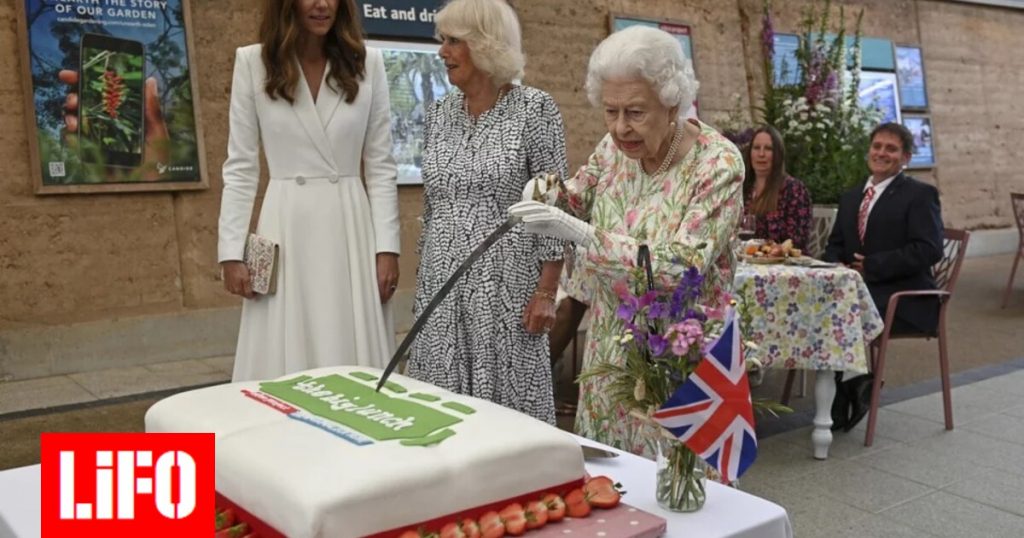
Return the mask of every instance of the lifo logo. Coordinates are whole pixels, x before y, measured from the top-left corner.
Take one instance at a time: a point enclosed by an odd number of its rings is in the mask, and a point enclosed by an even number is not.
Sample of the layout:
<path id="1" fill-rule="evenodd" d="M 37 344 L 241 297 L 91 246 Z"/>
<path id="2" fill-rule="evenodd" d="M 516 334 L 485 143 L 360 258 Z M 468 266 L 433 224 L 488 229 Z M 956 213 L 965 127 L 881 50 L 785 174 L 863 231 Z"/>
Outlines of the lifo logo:
<path id="1" fill-rule="evenodd" d="M 214 434 L 120 434 L 43 433 L 41 437 L 42 490 L 41 494 L 42 538 L 64 536 L 100 537 L 144 535 L 148 537 L 211 536 L 215 528 Z"/>

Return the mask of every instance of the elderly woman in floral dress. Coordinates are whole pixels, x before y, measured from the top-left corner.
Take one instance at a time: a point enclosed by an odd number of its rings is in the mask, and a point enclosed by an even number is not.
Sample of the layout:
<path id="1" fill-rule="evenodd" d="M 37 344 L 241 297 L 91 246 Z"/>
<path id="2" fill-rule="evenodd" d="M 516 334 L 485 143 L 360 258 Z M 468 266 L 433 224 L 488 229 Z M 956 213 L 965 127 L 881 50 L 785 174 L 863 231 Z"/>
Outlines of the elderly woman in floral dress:
<path id="1" fill-rule="evenodd" d="M 736 147 L 707 124 L 682 117 L 696 96 L 698 83 L 677 39 L 658 29 L 632 26 L 605 39 L 591 55 L 586 87 L 591 104 L 602 108 L 608 132 L 583 167 L 565 183 L 561 197 L 569 213 L 537 201 L 524 201 L 510 208 L 509 214 L 522 218 L 528 232 L 571 240 L 577 245 L 575 268 L 569 284 L 570 295 L 590 301 L 592 315 L 583 365 L 584 370 L 603 362 L 623 363 L 625 350 L 613 339 L 623 331 L 615 313 L 620 301 L 615 289 L 621 287 L 636 267 L 640 247 L 645 244 L 650 250 L 656 288 L 673 290 L 686 269 L 694 267 L 705 276 L 700 302 L 715 309 L 728 301 L 736 259 L 730 246 L 742 214 L 743 158 Z M 638 454 L 653 458 L 660 433 L 650 422 L 629 415 L 622 405 L 608 398 L 605 379 L 592 377 L 582 381 L 576 423 L 577 434 Z M 532 192 L 534 179 L 524 192 L 524 198 Z"/>

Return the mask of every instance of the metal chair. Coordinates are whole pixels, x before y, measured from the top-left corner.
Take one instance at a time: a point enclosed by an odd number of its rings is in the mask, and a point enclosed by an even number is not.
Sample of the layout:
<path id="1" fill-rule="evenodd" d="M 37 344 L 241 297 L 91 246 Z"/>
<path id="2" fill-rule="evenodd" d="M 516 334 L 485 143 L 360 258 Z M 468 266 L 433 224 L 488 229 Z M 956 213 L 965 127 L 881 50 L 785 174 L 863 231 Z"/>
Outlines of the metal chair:
<path id="1" fill-rule="evenodd" d="M 939 362 L 942 386 L 945 427 L 948 431 L 953 429 L 953 423 L 946 335 L 946 317 L 949 301 L 952 297 L 966 251 L 969 235 L 969 231 L 947 228 L 944 233 L 943 258 L 933 266 L 933 274 L 937 286 L 936 290 L 917 290 L 898 292 L 890 297 L 887 307 L 883 333 L 871 345 L 871 360 L 874 379 L 865 437 L 865 446 L 871 446 L 873 441 L 883 380 L 885 362 L 889 341 L 896 338 L 927 338 L 937 337 L 939 349 Z M 938 326 L 935 334 L 923 333 L 890 335 L 896 309 L 900 300 L 906 297 L 921 297 L 923 296 L 938 297 L 940 304 Z"/>
<path id="2" fill-rule="evenodd" d="M 1024 193 L 1011 193 L 1011 200 L 1019 235 L 1019 242 L 1017 251 L 1003 297 L 1002 308 L 1006 308 L 1011 294 L 1013 282 L 1019 261 L 1024 255 Z"/>
<path id="3" fill-rule="evenodd" d="M 811 257 L 815 258 L 819 258 L 823 255 L 836 218 L 838 209 L 834 207 L 814 206 L 812 209 L 812 217 L 811 228 L 806 247 L 806 254 Z"/>

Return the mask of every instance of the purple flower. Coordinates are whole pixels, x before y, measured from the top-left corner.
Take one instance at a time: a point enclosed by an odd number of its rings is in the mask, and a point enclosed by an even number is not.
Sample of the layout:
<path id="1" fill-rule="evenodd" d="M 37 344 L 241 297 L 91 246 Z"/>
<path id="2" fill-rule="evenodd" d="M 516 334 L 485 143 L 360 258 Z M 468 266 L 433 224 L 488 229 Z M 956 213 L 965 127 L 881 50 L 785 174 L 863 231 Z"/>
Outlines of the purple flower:
<path id="1" fill-rule="evenodd" d="M 667 317 L 669 314 L 669 308 L 667 304 L 660 301 L 656 301 L 650 305 L 648 312 L 648 319 L 661 319 Z"/>
<path id="2" fill-rule="evenodd" d="M 771 66 L 774 55 L 774 35 L 773 22 L 769 6 L 765 4 L 762 20 L 762 30 L 761 35 L 762 43 L 762 47 L 766 63 Z"/>
<path id="3" fill-rule="evenodd" d="M 630 301 L 626 301 L 621 303 L 616 310 L 616 315 L 618 318 L 628 322 L 632 320 L 636 313 L 636 307 Z"/>
<path id="4" fill-rule="evenodd" d="M 649 348 L 653 357 L 657 357 L 662 355 L 668 347 L 668 342 L 663 336 L 656 334 L 651 334 L 648 340 Z"/>

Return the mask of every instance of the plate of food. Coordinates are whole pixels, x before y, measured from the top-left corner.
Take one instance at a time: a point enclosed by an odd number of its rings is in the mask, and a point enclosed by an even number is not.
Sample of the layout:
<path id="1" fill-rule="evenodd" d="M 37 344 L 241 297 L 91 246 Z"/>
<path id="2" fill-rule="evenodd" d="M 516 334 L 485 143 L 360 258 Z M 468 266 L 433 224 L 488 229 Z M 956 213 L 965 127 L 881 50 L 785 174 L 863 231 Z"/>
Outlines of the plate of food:
<path id="1" fill-rule="evenodd" d="M 792 240 L 788 239 L 781 243 L 777 243 L 772 241 L 750 243 L 743 247 L 741 258 L 744 262 L 755 264 L 773 264 L 786 263 L 787 260 L 800 258 L 803 254 L 801 250 L 793 247 Z"/>

